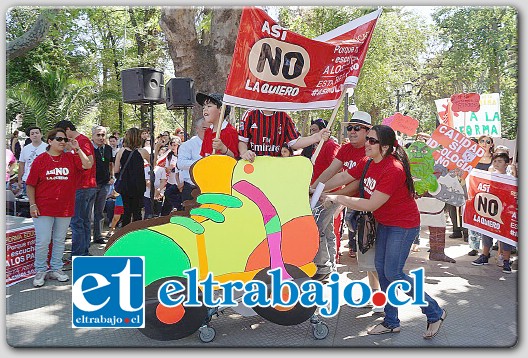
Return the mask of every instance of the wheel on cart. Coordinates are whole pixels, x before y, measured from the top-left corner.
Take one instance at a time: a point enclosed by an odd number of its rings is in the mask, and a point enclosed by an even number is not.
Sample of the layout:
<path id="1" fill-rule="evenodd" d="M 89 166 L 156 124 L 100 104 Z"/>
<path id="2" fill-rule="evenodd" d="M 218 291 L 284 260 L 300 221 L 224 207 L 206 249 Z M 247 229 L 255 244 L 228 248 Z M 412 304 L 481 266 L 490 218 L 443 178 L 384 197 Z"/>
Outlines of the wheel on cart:
<path id="1" fill-rule="evenodd" d="M 216 333 L 215 329 L 209 326 L 206 325 L 199 328 L 199 337 L 202 342 L 207 343 L 211 342 L 215 339 Z"/>
<path id="2" fill-rule="evenodd" d="M 180 277 L 166 277 L 155 281 L 148 285 L 145 289 L 145 327 L 139 329 L 142 334 L 152 339 L 164 341 L 180 339 L 189 336 L 198 330 L 204 323 L 207 317 L 207 308 L 203 305 L 199 307 L 185 307 L 181 304 L 174 307 L 167 307 L 161 304 L 158 300 L 158 290 L 161 285 L 170 280 L 180 281 L 186 289 L 181 293 L 187 297 L 187 279 Z M 202 302 L 202 292 L 198 289 L 198 299 Z"/>
<path id="3" fill-rule="evenodd" d="M 256 313 L 267 320 L 277 324 L 287 326 L 299 324 L 306 321 L 313 315 L 317 308 L 317 306 L 309 307 L 305 307 L 298 303 L 296 305 L 289 307 L 261 307 L 257 306 L 252 308 Z M 299 286 L 306 280 L 309 278 L 302 270 L 295 266 L 287 264 L 285 266 L 286 270 L 293 279 L 295 283 Z M 271 268 L 269 267 L 260 271 L 254 278 L 254 280 L 259 280 L 267 284 L 271 284 L 271 278 L 266 272 Z"/>
<path id="4" fill-rule="evenodd" d="M 315 339 L 321 340 L 326 338 L 329 333 L 329 329 L 326 323 L 322 322 L 320 322 L 318 323 L 313 325 L 313 335 Z"/>

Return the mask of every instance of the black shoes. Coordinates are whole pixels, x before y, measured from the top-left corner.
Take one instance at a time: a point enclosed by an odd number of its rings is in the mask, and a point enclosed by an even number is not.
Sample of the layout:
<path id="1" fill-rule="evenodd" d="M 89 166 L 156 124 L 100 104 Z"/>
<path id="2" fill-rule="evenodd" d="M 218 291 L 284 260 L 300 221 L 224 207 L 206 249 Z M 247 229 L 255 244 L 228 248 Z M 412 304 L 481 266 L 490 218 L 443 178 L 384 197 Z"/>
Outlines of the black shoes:
<path id="1" fill-rule="evenodd" d="M 456 232 L 458 233 L 452 233 L 450 236 L 449 234 L 449 238 L 462 238 L 462 233 L 460 232 Z"/>
<path id="2" fill-rule="evenodd" d="M 99 240 L 94 240 L 93 243 L 96 244 L 106 244 L 106 241 L 103 239 L 97 239 Z"/>
<path id="3" fill-rule="evenodd" d="M 468 256 L 477 256 L 478 252 L 479 251 L 473 249 L 473 251 L 472 249 L 469 253 L 468 251 Z"/>
<path id="4" fill-rule="evenodd" d="M 323 274 L 321 273 L 316 273 L 312 278 L 313 280 L 322 281 L 323 281 L 329 277 L 330 273 Z"/>

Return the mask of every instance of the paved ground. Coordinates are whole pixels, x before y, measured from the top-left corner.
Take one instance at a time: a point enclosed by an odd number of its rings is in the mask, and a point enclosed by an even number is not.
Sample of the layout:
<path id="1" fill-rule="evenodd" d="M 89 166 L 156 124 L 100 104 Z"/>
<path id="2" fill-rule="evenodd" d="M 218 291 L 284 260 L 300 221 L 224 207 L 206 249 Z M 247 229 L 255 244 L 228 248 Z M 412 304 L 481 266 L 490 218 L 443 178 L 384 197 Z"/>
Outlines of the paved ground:
<path id="1" fill-rule="evenodd" d="M 425 229 L 421 234 L 420 252 L 410 254 L 405 269 L 424 267 L 426 274 L 426 291 L 438 301 L 440 305 L 448 311 L 448 316 L 438 336 L 431 340 L 423 340 L 422 335 L 427 322 L 418 308 L 410 306 L 400 309 L 401 333 L 378 336 L 368 336 L 365 330 L 382 320 L 382 315 L 371 312 L 369 308 L 354 308 L 342 306 L 337 316 L 323 319 L 329 326 L 329 334 L 325 340 L 317 340 L 313 337 L 311 325 L 308 321 L 295 326 L 282 326 L 271 323 L 258 316 L 245 317 L 230 309 L 224 310 L 219 316 L 212 319 L 212 326 L 216 331 L 216 339 L 210 343 L 202 343 L 196 334 L 179 340 L 162 342 L 149 339 L 135 329 L 71 329 L 71 284 L 48 280 L 45 286 L 37 289 L 32 286 L 32 280 L 27 280 L 6 289 L 6 342 L 13 347 L 429 347 L 468 347 L 503 348 L 515 346 L 519 336 L 519 304 L 517 256 L 514 256 L 513 274 L 504 274 L 495 263 L 496 250 L 492 252 L 492 258 L 489 265 L 477 267 L 470 264 L 474 257 L 467 256 L 468 246 L 462 239 L 448 239 L 446 253 L 458 261 L 454 264 L 441 263 L 428 260 L 428 233 Z M 342 281 L 365 279 L 365 272 L 359 271 L 355 259 L 348 257 L 345 241 L 341 241 L 342 256 L 339 271 Z M 104 245 L 93 245 L 90 250 L 93 255 L 101 255 Z M 509 349 L 508 354 L 516 352 Z"/>

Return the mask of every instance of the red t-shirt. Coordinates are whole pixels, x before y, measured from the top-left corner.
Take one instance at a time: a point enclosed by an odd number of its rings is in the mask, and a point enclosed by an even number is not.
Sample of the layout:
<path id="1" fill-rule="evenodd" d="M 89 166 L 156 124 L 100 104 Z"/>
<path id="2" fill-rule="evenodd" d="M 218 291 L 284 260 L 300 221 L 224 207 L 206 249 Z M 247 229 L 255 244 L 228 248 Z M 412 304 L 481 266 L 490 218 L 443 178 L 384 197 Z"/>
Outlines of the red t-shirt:
<path id="1" fill-rule="evenodd" d="M 340 149 L 336 155 L 335 158 L 339 160 L 343 163 L 343 171 L 351 169 L 361 164 L 361 171 L 362 171 L 366 162 L 369 158 L 365 155 L 365 146 L 359 148 L 353 147 L 351 143 L 347 143 L 342 145 Z"/>
<path id="2" fill-rule="evenodd" d="M 92 142 L 87 137 L 82 134 L 80 134 L 75 138 L 78 142 L 81 150 L 88 156 L 92 155 L 94 163 L 91 168 L 92 169 L 85 170 L 80 179 L 79 184 L 79 188 L 92 188 L 97 187 L 96 178 L 96 166 L 95 161 L 94 148 Z"/>
<path id="3" fill-rule="evenodd" d="M 231 124 L 227 123 L 225 127 L 221 129 L 220 138 L 230 151 L 234 154 L 235 158 L 239 158 L 238 143 L 238 134 L 235 128 Z M 213 150 L 212 143 L 214 138 L 216 138 L 216 133 L 211 128 L 207 128 L 205 131 L 200 154 L 203 157 L 213 154 Z M 224 154 L 217 151 L 216 154 Z"/>
<path id="4" fill-rule="evenodd" d="M 57 157 L 52 157 L 46 152 L 36 157 L 32 165 L 30 173 L 25 184 L 35 187 L 35 202 L 39 210 L 41 216 L 62 217 L 72 217 L 74 214 L 75 196 L 75 192 L 78 187 L 78 178 L 82 176 L 86 170 L 82 169 L 82 165 L 79 155 L 68 152 L 63 153 Z"/>
<path id="5" fill-rule="evenodd" d="M 286 112 L 278 111 L 268 116 L 264 114 L 261 110 L 247 110 L 240 121 L 238 134 L 240 141 L 248 144 L 248 149 L 254 152 L 258 156 L 280 156 L 281 148 L 284 143 L 288 143 L 291 147 L 292 142 L 298 139 L 300 135 L 292 119 Z"/>
<path id="6" fill-rule="evenodd" d="M 369 199 L 374 191 L 379 191 L 390 196 L 388 200 L 379 208 L 373 212 L 375 219 L 380 223 L 387 226 L 395 226 L 405 228 L 413 228 L 420 225 L 420 216 L 416 202 L 409 192 L 406 183 L 406 175 L 403 166 L 393 155 L 389 155 L 380 161 L 379 163 L 371 162 L 365 176 L 364 183 L 364 197 Z M 357 166 L 349 170 L 349 174 L 358 179 L 361 178 L 362 170 Z"/>
<path id="7" fill-rule="evenodd" d="M 311 184 L 313 184 L 322 173 L 325 170 L 329 167 L 336 155 L 339 150 L 340 146 L 334 140 L 330 139 L 323 144 L 314 164 Z"/>

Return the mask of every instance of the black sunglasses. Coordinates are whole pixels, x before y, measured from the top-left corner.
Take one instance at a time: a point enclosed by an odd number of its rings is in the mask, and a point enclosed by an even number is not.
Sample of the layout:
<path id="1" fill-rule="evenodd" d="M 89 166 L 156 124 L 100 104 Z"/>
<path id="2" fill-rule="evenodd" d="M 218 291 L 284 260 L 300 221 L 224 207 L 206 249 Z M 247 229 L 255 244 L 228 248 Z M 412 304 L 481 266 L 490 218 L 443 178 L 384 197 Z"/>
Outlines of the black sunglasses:
<path id="1" fill-rule="evenodd" d="M 65 143 L 69 142 L 69 139 L 66 137 L 53 137 L 48 139 L 53 140 L 55 140 L 59 142 L 60 142 L 64 141 Z"/>
<path id="2" fill-rule="evenodd" d="M 346 127 L 347 131 L 351 131 L 353 130 L 357 132 L 364 128 L 366 128 L 366 127 L 359 125 L 349 125 Z"/>
<path id="3" fill-rule="evenodd" d="M 370 137 L 366 136 L 366 141 L 368 141 L 370 145 L 374 145 L 380 143 L 380 141 L 379 140 L 372 137 Z"/>
<path id="4" fill-rule="evenodd" d="M 488 139 L 488 140 L 481 139 L 479 142 L 480 143 L 492 144 L 492 141 Z"/>

